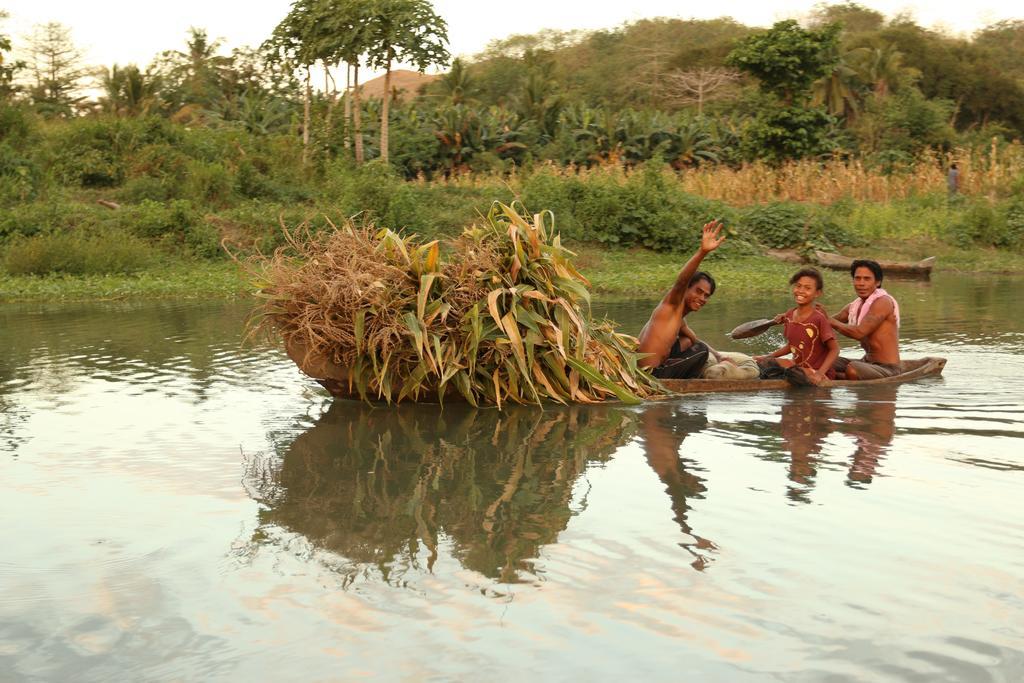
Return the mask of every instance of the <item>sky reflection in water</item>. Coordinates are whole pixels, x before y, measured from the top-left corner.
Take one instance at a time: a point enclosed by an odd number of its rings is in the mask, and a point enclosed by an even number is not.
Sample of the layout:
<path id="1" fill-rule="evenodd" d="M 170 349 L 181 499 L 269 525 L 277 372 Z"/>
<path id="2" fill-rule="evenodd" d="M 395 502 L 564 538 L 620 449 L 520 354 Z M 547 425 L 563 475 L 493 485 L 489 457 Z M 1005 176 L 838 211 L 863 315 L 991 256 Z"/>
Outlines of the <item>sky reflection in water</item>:
<path id="1" fill-rule="evenodd" d="M 945 377 L 897 387 L 694 397 L 633 408 L 620 406 L 495 410 L 427 406 L 377 407 L 327 400 L 275 349 L 240 345 L 245 305 L 170 303 L 0 307 L 0 481 L 4 481 L 0 563 L 0 680 L 165 680 L 409 678 L 632 677 L 715 680 L 1019 680 L 1024 671 L 1024 526 L 1020 513 L 1024 325 L 1013 313 L 1015 280 L 940 281 L 932 285 L 894 283 L 906 320 L 903 332 L 906 355 L 942 354 L 950 358 Z M 727 340 L 714 332 L 787 306 L 786 296 L 774 301 L 715 301 L 693 321 L 693 327 L 720 348 Z M 628 329 L 638 327 L 650 303 L 604 307 Z M 778 338 L 749 341 L 740 349 L 774 348 Z"/>

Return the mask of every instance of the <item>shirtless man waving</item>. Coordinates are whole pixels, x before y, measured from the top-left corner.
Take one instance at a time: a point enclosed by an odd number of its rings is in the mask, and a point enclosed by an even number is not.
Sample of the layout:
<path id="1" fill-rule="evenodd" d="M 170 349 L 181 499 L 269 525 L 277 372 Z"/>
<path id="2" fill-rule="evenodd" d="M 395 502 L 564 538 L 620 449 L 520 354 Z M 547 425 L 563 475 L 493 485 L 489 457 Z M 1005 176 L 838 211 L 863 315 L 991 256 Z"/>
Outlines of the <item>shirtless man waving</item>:
<path id="1" fill-rule="evenodd" d="M 895 375 L 900 373 L 900 358 L 898 346 L 899 316 L 899 306 L 895 299 L 881 288 L 883 274 L 881 266 L 874 260 L 856 260 L 850 265 L 854 288 L 858 298 L 846 306 L 830 321 L 834 330 L 860 342 L 865 352 L 864 358 L 858 361 L 840 357 L 833 363 L 837 378 L 852 380 L 876 379 Z"/>
<path id="2" fill-rule="evenodd" d="M 701 261 L 710 253 L 719 247 L 726 238 L 722 233 L 722 222 L 713 221 L 704 225 L 700 247 L 684 266 L 671 289 L 665 295 L 640 333 L 638 352 L 649 355 L 639 361 L 641 366 L 651 371 L 654 376 L 663 379 L 680 379 L 697 377 L 703 369 L 709 354 L 714 352 L 696 337 L 685 321 L 685 316 L 700 309 L 715 291 L 715 282 L 709 274 L 698 270 Z"/>

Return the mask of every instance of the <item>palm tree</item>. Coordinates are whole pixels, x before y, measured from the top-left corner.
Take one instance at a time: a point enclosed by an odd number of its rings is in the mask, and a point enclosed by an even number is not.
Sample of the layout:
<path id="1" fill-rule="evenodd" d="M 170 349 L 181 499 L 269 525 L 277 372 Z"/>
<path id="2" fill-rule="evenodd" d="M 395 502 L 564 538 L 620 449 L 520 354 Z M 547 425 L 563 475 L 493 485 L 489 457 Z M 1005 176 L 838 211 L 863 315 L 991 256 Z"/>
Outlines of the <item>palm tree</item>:
<path id="1" fill-rule="evenodd" d="M 466 104 L 469 100 L 475 84 L 467 69 L 465 64 L 459 57 L 452 61 L 451 69 L 439 79 L 440 88 L 452 105 Z"/>
<path id="2" fill-rule="evenodd" d="M 852 120 L 857 113 L 859 108 L 858 85 L 857 87 L 858 72 L 850 62 L 856 60 L 855 50 L 841 53 L 836 49 L 831 70 L 823 77 L 813 84 L 812 95 L 814 105 L 823 105 L 830 114 Z"/>
<path id="3" fill-rule="evenodd" d="M 121 116 L 132 116 L 149 113 L 159 107 L 159 94 L 161 82 L 160 77 L 141 72 L 133 63 L 122 68 L 115 64 L 108 70 L 103 68 L 98 76 L 104 93 L 99 102 L 101 110 Z"/>
<path id="4" fill-rule="evenodd" d="M 186 52 L 176 51 L 175 53 L 181 61 L 177 70 L 182 77 L 182 82 L 188 103 L 210 104 L 219 92 L 219 84 L 231 63 L 230 57 L 216 55 L 222 43 L 218 40 L 210 41 L 205 30 L 190 26 Z"/>
<path id="5" fill-rule="evenodd" d="M 879 47 L 864 47 L 851 51 L 851 59 L 858 76 L 871 87 L 876 98 L 883 99 L 895 90 L 920 76 L 919 70 L 903 65 L 903 54 L 893 42 Z"/>

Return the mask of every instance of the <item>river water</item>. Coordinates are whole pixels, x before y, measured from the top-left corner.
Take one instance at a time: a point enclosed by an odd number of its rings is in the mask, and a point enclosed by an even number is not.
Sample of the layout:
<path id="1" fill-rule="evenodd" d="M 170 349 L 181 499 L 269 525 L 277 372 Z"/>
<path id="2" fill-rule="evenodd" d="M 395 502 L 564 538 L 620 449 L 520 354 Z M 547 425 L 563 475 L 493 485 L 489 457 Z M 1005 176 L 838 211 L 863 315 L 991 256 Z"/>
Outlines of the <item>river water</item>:
<path id="1" fill-rule="evenodd" d="M 945 376 L 893 387 L 708 395 L 646 405 L 494 410 L 428 406 L 375 407 L 328 398 L 274 347 L 242 342 L 248 302 L 178 302 L 1 305 L 0 325 L 0 681 L 491 680 L 907 681 L 1024 681 L 1024 323 L 1021 278 L 972 279 L 945 275 L 930 283 L 890 283 L 903 308 L 903 354 L 947 356 Z M 780 344 L 779 335 L 729 344 L 721 331 L 787 308 L 785 288 L 772 300 L 737 300 L 720 291 L 690 326 L 719 348 L 761 352 Z M 635 334 L 653 301 L 596 307 Z M 847 297 L 837 291 L 826 298 L 833 308 Z"/>

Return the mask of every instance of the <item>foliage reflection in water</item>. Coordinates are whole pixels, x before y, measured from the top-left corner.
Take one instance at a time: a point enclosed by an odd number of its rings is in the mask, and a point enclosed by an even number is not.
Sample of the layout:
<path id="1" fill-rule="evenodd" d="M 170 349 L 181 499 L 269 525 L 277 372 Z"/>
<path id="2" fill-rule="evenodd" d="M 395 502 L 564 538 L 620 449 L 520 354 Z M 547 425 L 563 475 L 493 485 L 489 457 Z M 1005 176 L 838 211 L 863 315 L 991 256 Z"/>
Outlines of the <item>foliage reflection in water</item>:
<path id="1" fill-rule="evenodd" d="M 279 457 L 250 459 L 247 480 L 252 495 L 263 504 L 256 543 L 275 538 L 274 528 L 302 534 L 315 546 L 345 559 L 346 572 L 358 572 L 364 566 L 376 567 L 385 580 L 397 580 L 405 570 L 432 570 L 440 545 L 448 540 L 459 563 L 488 577 L 512 583 L 534 575 L 531 561 L 538 557 L 541 546 L 555 542 L 574 513 L 574 491 L 589 463 L 602 463 L 637 433 L 637 414 L 620 407 L 519 408 L 501 411 L 450 405 L 439 412 L 437 406 L 376 407 L 353 401 L 336 401 L 312 428 L 281 448 Z"/>
<path id="2" fill-rule="evenodd" d="M 707 425 L 706 415 L 687 413 L 668 403 L 633 409 L 615 406 L 515 408 L 504 411 L 474 409 L 464 405 L 447 406 L 439 413 L 436 406 L 375 407 L 356 402 L 338 401 L 307 431 L 279 449 L 279 456 L 249 458 L 246 481 L 252 496 L 263 504 L 255 544 L 281 541 L 280 530 L 303 535 L 314 547 L 344 559 L 338 569 L 354 575 L 366 567 L 376 568 L 384 580 L 397 580 L 405 570 L 432 570 L 441 543 L 450 542 L 453 554 L 464 567 L 506 583 L 536 579 L 533 563 L 544 545 L 556 542 L 572 515 L 586 507 L 587 466 L 606 462 L 620 447 L 639 436 L 644 445 L 647 461 L 664 484 L 685 539 L 679 543 L 694 556 L 693 568 L 704 569 L 715 544 L 693 533 L 686 521 L 689 498 L 701 497 L 705 489 L 694 463 L 678 457 L 683 439 Z"/>

